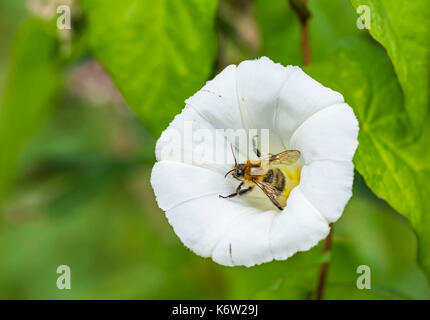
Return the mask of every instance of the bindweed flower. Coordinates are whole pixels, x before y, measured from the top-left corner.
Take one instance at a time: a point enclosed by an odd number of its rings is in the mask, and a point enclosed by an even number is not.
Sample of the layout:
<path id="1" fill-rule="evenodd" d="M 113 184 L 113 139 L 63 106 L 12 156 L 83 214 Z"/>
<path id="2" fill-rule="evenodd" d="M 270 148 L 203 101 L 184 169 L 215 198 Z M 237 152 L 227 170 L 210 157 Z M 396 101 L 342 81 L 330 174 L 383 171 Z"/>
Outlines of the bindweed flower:
<path id="1" fill-rule="evenodd" d="M 299 67 L 278 65 L 264 57 L 227 67 L 186 102 L 186 106 L 163 133 L 157 143 L 156 154 L 157 161 L 152 171 L 151 182 L 159 205 L 166 213 L 166 217 L 176 233 L 185 245 L 200 256 L 212 258 L 217 263 L 228 266 L 242 265 L 251 266 L 274 260 L 285 260 L 298 251 L 308 250 L 329 234 L 329 224 L 338 220 L 352 194 L 353 172 L 352 159 L 358 144 L 358 122 L 351 108 L 345 103 L 342 95 L 325 87 L 307 75 Z M 235 156 L 239 164 L 251 159 L 258 164 L 259 148 L 263 159 L 287 150 L 299 150 L 300 159 L 296 162 L 280 166 L 281 170 L 266 180 L 276 184 L 287 204 L 279 209 L 261 189 L 255 186 L 248 192 L 226 199 L 218 197 L 234 193 L 240 183 L 234 173 L 226 175 L 235 165 Z M 254 146 L 254 136 L 259 142 Z"/>

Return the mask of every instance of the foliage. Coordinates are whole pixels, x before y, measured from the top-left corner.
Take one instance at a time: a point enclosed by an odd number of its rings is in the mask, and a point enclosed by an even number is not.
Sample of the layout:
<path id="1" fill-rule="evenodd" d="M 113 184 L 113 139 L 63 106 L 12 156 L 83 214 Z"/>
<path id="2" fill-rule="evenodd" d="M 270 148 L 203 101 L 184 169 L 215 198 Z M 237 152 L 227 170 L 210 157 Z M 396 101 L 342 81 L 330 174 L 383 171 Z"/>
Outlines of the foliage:
<path id="1" fill-rule="evenodd" d="M 58 54 L 58 44 L 56 39 L 47 23 L 35 18 L 27 21 L 19 31 L 15 38 L 7 83 L 1 100 L 0 113 L 0 155 L 0 199 L 4 196 L 13 178 L 18 155 L 26 141 L 43 122 L 53 105 L 53 100 L 58 92 L 60 81 L 60 66 Z"/>
<path id="2" fill-rule="evenodd" d="M 418 1 L 413 5 L 400 1 L 351 1 L 356 9 L 360 5 L 368 5 L 371 13 L 370 34 L 385 47 L 394 66 L 394 70 L 382 48 L 366 38 L 366 30 L 359 32 L 356 26 L 356 18 L 352 18 L 353 8 L 345 6 L 346 1 L 333 1 L 331 6 L 323 1 L 319 3 L 320 7 L 316 8 L 317 2 L 309 2 L 316 10 L 311 10 L 314 18 L 309 27 L 313 41 L 312 51 L 315 64 L 308 70 L 317 80 L 342 93 L 353 108 L 360 122 L 359 146 L 355 159 L 356 168 L 364 177 L 366 182 L 375 194 L 384 199 L 400 213 L 406 215 L 420 238 L 420 261 L 430 276 L 430 241 L 429 234 L 430 222 L 429 218 L 430 206 L 429 198 L 430 190 L 429 178 L 430 150 L 428 146 L 430 139 L 430 132 L 426 125 L 416 137 L 417 130 L 428 120 L 429 93 L 430 31 L 428 18 L 430 7 L 430 1 Z M 271 36 L 274 32 L 274 25 L 278 24 L 279 32 L 284 38 L 295 39 L 298 35 L 298 22 L 294 18 L 294 13 L 288 8 L 280 8 L 279 2 L 270 2 L 271 6 L 261 0 L 260 21 L 263 33 L 263 53 L 277 52 L 282 57 L 281 61 L 298 63 L 300 54 L 299 39 L 292 45 L 288 42 Z M 339 19 L 333 19 L 335 14 L 339 14 Z M 347 26 L 339 31 L 339 25 Z M 290 22 L 282 25 L 285 20 Z"/>
<path id="3" fill-rule="evenodd" d="M 302 65 L 301 50 L 300 26 L 293 10 L 284 3 L 287 1 L 271 1 L 257 0 L 257 16 L 262 35 L 262 54 L 266 55 L 276 61 L 278 61 L 285 65 Z M 309 9 L 311 13 L 311 18 L 309 21 L 309 31 L 311 39 L 311 45 L 312 61 L 317 62 L 322 60 L 330 54 L 333 47 L 336 42 L 343 38 L 359 34 L 360 33 L 355 24 L 355 14 L 350 5 L 347 1 L 337 0 L 320 0 L 318 1 L 309 1 Z"/>
<path id="4" fill-rule="evenodd" d="M 88 30 L 91 50 L 112 76 L 130 106 L 142 120 L 148 129 L 156 135 L 160 134 L 177 113 L 183 108 L 185 99 L 199 89 L 210 74 L 215 56 L 214 16 L 217 2 L 215 0 L 193 1 L 180 0 L 166 1 L 135 0 L 124 3 L 114 0 L 90 0 L 81 2 L 88 19 Z"/>
<path id="5" fill-rule="evenodd" d="M 425 0 L 416 0 L 412 3 L 400 0 L 351 0 L 352 5 L 356 8 L 360 6 L 368 6 L 371 20 L 369 33 L 385 47 L 392 62 L 405 95 L 405 108 L 413 129 L 419 133 L 427 119 L 428 110 L 430 105 L 430 20 L 430 3 Z"/>
<path id="6" fill-rule="evenodd" d="M 412 143 L 408 142 L 410 130 L 406 113 L 403 102 L 403 95 L 388 59 L 382 49 L 367 39 L 354 39 L 343 43 L 332 57 L 331 62 L 313 66 L 310 70 L 311 74 L 336 90 L 340 90 L 354 109 L 360 121 L 359 148 L 355 157 L 356 168 L 364 177 L 370 188 L 379 196 L 408 218 L 420 238 L 420 253 L 421 261 L 426 270 L 430 272 L 429 256 L 430 248 L 429 228 L 430 224 L 428 213 L 430 209 L 428 194 L 430 194 L 430 186 L 428 182 L 430 177 L 430 150 L 426 147 L 430 138 L 430 131 L 426 128 L 418 141 Z M 339 72 L 338 65 L 342 65 L 345 71 Z M 337 77 L 331 77 L 335 72 Z"/>

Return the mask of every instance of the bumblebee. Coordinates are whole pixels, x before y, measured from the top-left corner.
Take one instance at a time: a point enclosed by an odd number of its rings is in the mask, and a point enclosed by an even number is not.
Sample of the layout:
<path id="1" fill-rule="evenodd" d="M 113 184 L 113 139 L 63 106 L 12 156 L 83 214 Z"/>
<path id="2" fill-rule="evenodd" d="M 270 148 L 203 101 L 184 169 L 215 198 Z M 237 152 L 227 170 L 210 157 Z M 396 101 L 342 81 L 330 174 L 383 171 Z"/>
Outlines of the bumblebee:
<path id="1" fill-rule="evenodd" d="M 255 186 L 259 187 L 271 201 L 279 210 L 283 210 L 286 206 L 286 202 L 289 194 L 293 188 L 299 184 L 300 176 L 300 167 L 295 165 L 299 159 L 301 154 L 298 150 L 287 150 L 263 159 L 260 158 L 261 154 L 256 145 L 255 140 L 253 140 L 254 151 L 259 159 L 248 159 L 246 163 L 242 163 L 238 164 L 232 148 L 233 155 L 235 163 L 234 167 L 226 173 L 225 177 L 231 173 L 232 177 L 241 182 L 234 193 L 226 196 L 219 195 L 219 197 L 225 199 L 243 195 L 253 190 Z"/>

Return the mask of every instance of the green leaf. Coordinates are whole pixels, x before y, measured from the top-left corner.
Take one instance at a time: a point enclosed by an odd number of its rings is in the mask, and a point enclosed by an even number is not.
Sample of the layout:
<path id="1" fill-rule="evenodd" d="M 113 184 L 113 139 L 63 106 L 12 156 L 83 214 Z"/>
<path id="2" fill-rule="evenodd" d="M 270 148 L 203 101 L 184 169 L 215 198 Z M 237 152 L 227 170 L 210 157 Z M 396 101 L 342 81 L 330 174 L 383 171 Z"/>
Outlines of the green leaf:
<path id="1" fill-rule="evenodd" d="M 430 276 L 430 171 L 430 150 L 427 145 L 430 138 L 430 127 L 426 127 L 418 140 L 411 143 L 408 117 L 403 103 L 404 99 L 402 91 L 390 62 L 384 51 L 380 46 L 366 38 L 345 41 L 331 57 L 329 61 L 311 66 L 308 70 L 310 74 L 325 85 L 340 92 L 345 96 L 345 100 L 352 106 L 360 122 L 359 147 L 354 160 L 357 169 L 364 177 L 367 184 L 375 194 L 384 199 L 399 212 L 407 217 L 419 237 L 419 260 L 425 271 Z"/>
<path id="2" fill-rule="evenodd" d="M 406 110 L 415 133 L 419 133 L 425 122 L 430 103 L 430 1 L 423 0 L 406 1 L 402 0 L 350 0 L 355 9 L 362 5 L 368 6 L 370 13 L 370 34 L 385 47 L 392 62 L 405 95 Z"/>
<path id="3" fill-rule="evenodd" d="M 427 128 L 418 136 L 416 128 L 423 123 L 430 120 L 427 115 L 430 77 L 429 58 L 429 1 L 419 0 L 406 4 L 400 0 L 368 1 L 351 0 L 356 9 L 359 4 L 368 4 L 372 12 L 371 34 L 386 47 L 395 69 L 382 48 L 369 40 L 360 39 L 359 35 L 365 36 L 367 32 L 356 27 L 357 16 L 346 1 L 308 1 L 312 17 L 309 22 L 312 55 L 314 64 L 308 71 L 321 82 L 345 95 L 346 100 L 353 108 L 360 122 L 359 146 L 355 159 L 356 168 L 364 177 L 366 182 L 375 194 L 387 201 L 391 206 L 408 218 L 420 238 L 419 255 L 420 261 L 430 276 L 430 257 L 425 253 L 430 251 L 430 219 L 427 214 L 430 210 L 430 183 L 430 153 L 428 146 L 430 132 Z M 259 1 L 259 20 L 262 30 L 263 53 L 285 64 L 301 64 L 300 39 L 300 29 L 297 19 L 285 1 Z M 341 39 L 346 37 L 350 39 L 333 53 L 333 49 Z"/>
<path id="4" fill-rule="evenodd" d="M 161 1 L 139 0 L 120 1 L 112 0 L 89 0 L 82 2 L 83 9 L 88 19 L 88 28 L 91 51 L 112 76 L 114 81 L 130 106 L 153 134 L 158 135 L 184 106 L 184 100 L 193 94 L 200 88 L 211 73 L 216 51 L 216 40 L 214 30 L 214 20 L 217 0 L 181 0 Z"/>
<path id="5" fill-rule="evenodd" d="M 10 65 L 7 81 L 1 102 L 0 117 L 0 199 L 5 195 L 13 179 L 16 164 L 21 150 L 26 142 L 43 122 L 53 105 L 53 101 L 58 91 L 60 82 L 60 64 L 58 60 L 58 43 L 52 25 L 39 19 L 33 18 L 26 21 L 16 36 L 12 50 Z"/>
<path id="6" fill-rule="evenodd" d="M 266 55 L 272 59 L 285 65 L 302 65 L 301 50 L 300 25 L 298 19 L 292 10 L 287 0 L 277 0 L 271 1 L 257 0 L 257 16 L 261 31 L 262 39 L 262 54 Z M 311 12 L 311 17 L 309 21 L 309 30 L 310 36 L 312 61 L 316 62 L 324 60 L 330 53 L 338 40 L 348 36 L 356 35 L 360 32 L 357 28 L 355 24 L 356 15 L 348 2 L 343 0 L 319 0 L 317 1 L 309 1 L 308 5 Z"/>

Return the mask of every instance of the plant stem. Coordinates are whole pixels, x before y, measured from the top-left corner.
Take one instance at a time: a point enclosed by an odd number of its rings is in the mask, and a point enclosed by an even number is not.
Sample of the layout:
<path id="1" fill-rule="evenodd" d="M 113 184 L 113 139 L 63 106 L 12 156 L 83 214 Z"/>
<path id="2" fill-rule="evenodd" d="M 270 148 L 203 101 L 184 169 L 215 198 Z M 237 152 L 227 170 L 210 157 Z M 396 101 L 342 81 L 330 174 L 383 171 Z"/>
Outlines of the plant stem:
<path id="1" fill-rule="evenodd" d="M 324 262 L 323 264 L 322 262 L 320 269 L 318 285 L 316 295 L 316 299 L 318 300 L 322 300 L 326 284 L 326 281 L 328 272 L 329 262 Z M 323 248 L 323 253 L 326 254 L 331 251 L 331 246 L 333 230 L 332 225 L 330 225 L 330 231 L 328 235 L 324 241 Z"/>
<path id="2" fill-rule="evenodd" d="M 301 44 L 303 65 L 307 66 L 311 64 L 310 35 L 309 32 L 308 22 L 311 17 L 311 13 L 310 12 L 307 4 L 307 0 L 288 0 L 289 3 L 292 9 L 295 13 L 300 23 L 301 37 Z M 316 300 L 322 300 L 326 284 L 327 274 L 328 274 L 329 262 L 325 262 L 321 264 L 320 268 L 318 284 L 316 295 Z M 323 254 L 328 254 L 331 250 L 331 246 L 333 230 L 332 225 L 330 225 L 330 231 L 324 242 L 323 249 Z"/>
<path id="3" fill-rule="evenodd" d="M 288 0 L 291 7 L 297 16 L 299 20 L 300 24 L 301 36 L 301 43 L 303 66 L 307 66 L 311 64 L 310 38 L 309 34 L 308 21 L 310 19 L 311 15 L 307 5 L 307 0 Z"/>

